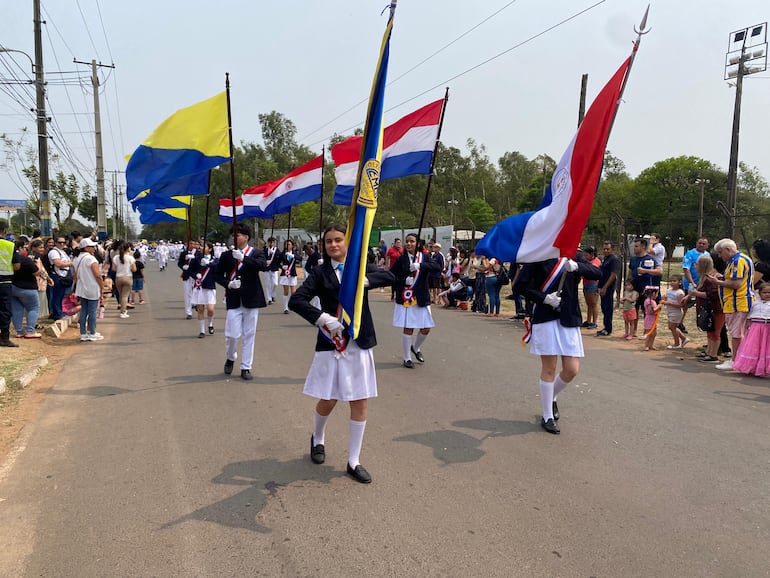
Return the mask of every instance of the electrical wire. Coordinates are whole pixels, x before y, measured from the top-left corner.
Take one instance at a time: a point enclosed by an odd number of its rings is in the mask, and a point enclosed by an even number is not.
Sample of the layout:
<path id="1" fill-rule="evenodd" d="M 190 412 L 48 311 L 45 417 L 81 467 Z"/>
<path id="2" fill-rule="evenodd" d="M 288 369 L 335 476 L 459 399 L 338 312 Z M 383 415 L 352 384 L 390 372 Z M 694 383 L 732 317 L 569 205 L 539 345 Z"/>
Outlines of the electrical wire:
<path id="1" fill-rule="evenodd" d="M 521 47 L 546 34 L 573 20 L 606 2 L 608 0 L 599 0 L 593 4 L 518 43 L 511 47 L 445 80 L 389 108 L 384 112 L 388 112 L 398 108 L 453 81 L 503 56 L 516 49 Z M 305 146 L 312 147 L 320 143 L 328 141 L 331 136 L 314 141 Z M 361 126 L 361 122 L 356 124 L 341 131 L 342 135 Z"/>

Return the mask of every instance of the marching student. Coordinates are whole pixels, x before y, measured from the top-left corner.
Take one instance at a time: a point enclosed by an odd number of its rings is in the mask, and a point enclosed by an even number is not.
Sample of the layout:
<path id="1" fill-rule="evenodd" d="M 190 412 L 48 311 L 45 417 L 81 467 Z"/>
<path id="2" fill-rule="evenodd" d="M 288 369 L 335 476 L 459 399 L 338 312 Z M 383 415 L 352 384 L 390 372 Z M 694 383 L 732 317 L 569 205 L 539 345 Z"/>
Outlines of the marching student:
<path id="1" fill-rule="evenodd" d="M 411 352 L 420 363 L 424 363 L 425 359 L 421 351 L 421 347 L 434 324 L 430 308 L 431 298 L 428 285 L 429 272 L 441 271 L 441 265 L 437 262 L 426 258 L 422 250 L 418 249 L 417 236 L 411 233 L 405 237 L 405 249 L 392 266 L 391 271 L 395 278 L 393 286 L 396 294 L 396 302 L 394 306 L 393 326 L 403 328 L 402 338 L 403 364 L 405 368 L 415 368 L 411 358 Z M 413 342 L 414 328 L 419 330 Z"/>
<path id="2" fill-rule="evenodd" d="M 254 342 L 258 319 L 258 309 L 267 306 L 258 272 L 267 270 L 267 265 L 263 253 L 250 246 L 251 229 L 243 223 L 238 223 L 234 244 L 235 248 L 223 253 L 218 263 L 216 271 L 216 282 L 225 288 L 225 299 L 227 311 L 225 325 L 226 357 L 224 372 L 227 376 L 232 373 L 237 354 L 238 340 L 242 338 L 242 346 L 240 367 L 242 380 L 253 380 L 251 372 L 254 350 Z"/>
<path id="3" fill-rule="evenodd" d="M 262 249 L 267 263 L 267 269 L 263 274 L 265 281 L 264 287 L 267 303 L 270 304 L 275 301 L 275 293 L 278 282 L 278 272 L 280 268 L 281 258 L 281 253 L 275 245 L 275 238 L 272 236 L 267 239 L 267 245 Z"/>
<path id="4" fill-rule="evenodd" d="M 578 256 L 579 261 L 563 258 L 550 260 L 523 266 L 517 281 L 526 297 L 534 303 L 531 319 L 530 353 L 540 356 L 541 366 L 539 385 L 542 410 L 541 427 L 550 434 L 559 434 L 560 430 L 556 423 L 560 417 L 557 404 L 557 397 L 576 376 L 579 370 L 580 359 L 584 354 L 580 328 L 582 321 L 578 296 L 579 279 L 600 280 L 601 270 Z M 563 367 L 560 373 L 556 374 L 559 356 Z"/>
<path id="5" fill-rule="evenodd" d="M 179 268 L 182 270 L 181 277 L 183 283 L 184 301 L 186 319 L 192 319 L 192 298 L 193 280 L 190 273 L 190 264 L 193 259 L 200 256 L 199 242 L 194 240 L 189 240 L 187 250 L 180 252 L 177 263 Z"/>
<path id="6" fill-rule="evenodd" d="M 294 244 L 292 240 L 287 239 L 284 244 L 284 249 L 280 256 L 280 277 L 279 282 L 283 289 L 283 304 L 284 314 L 289 314 L 289 300 L 296 290 L 297 282 L 297 260 L 294 251 Z"/>
<path id="7" fill-rule="evenodd" d="M 197 318 L 199 322 L 199 338 L 205 338 L 204 310 L 208 315 L 208 334 L 214 334 L 214 325 L 213 320 L 216 301 L 216 284 L 215 273 L 218 261 L 214 256 L 214 245 L 210 242 L 206 242 L 203 251 L 203 255 L 197 255 L 190 263 L 190 274 L 193 284 L 191 302 L 197 313 Z"/>
<path id="8" fill-rule="evenodd" d="M 339 306 L 338 296 L 347 253 L 345 241 L 345 227 L 339 223 L 328 226 L 322 237 L 323 261 L 309 272 L 303 283 L 289 300 L 289 308 L 319 328 L 314 357 L 306 378 L 303 393 L 318 399 L 314 414 L 314 430 L 310 440 L 310 456 L 313 463 L 320 464 L 325 462 L 325 430 L 328 418 L 338 401 L 349 401 L 350 409 L 348 462 L 346 472 L 359 483 L 371 483 L 371 475 L 360 463 L 360 455 L 367 418 L 367 399 L 377 396 L 377 388 L 373 348 L 377 343 L 372 319 L 368 304 L 368 289 L 391 285 L 393 274 L 370 265 L 366 269 L 365 290 L 359 337 L 355 340 L 348 340 L 343 327 L 336 317 Z M 311 304 L 313 297 L 320 297 L 322 311 Z"/>

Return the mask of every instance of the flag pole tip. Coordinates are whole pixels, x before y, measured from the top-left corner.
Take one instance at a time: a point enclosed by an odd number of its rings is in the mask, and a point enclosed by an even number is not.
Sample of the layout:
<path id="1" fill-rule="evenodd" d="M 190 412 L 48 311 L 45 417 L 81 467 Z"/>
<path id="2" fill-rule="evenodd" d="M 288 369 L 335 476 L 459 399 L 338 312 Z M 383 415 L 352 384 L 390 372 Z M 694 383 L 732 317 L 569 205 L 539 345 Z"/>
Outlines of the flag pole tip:
<path id="1" fill-rule="evenodd" d="M 647 20 L 650 7 L 650 4 L 648 4 L 641 22 L 638 29 L 635 25 L 634 30 L 638 35 L 646 34 L 652 29 L 647 27 Z"/>

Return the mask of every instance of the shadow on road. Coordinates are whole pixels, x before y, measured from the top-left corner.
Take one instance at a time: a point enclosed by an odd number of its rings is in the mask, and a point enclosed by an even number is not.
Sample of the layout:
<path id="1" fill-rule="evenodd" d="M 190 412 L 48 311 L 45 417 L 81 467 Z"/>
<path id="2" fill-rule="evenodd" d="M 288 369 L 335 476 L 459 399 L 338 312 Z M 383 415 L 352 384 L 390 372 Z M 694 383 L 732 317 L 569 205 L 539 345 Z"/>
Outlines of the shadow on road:
<path id="1" fill-rule="evenodd" d="M 264 506 L 268 497 L 276 494 L 277 488 L 301 481 L 328 483 L 333 479 L 342 477 L 346 474 L 329 466 L 311 464 L 306 458 L 300 458 L 284 462 L 271 459 L 241 461 L 226 465 L 218 476 L 212 479 L 212 483 L 247 487 L 235 495 L 194 511 L 187 515 L 162 525 L 163 530 L 187 521 L 194 520 L 209 522 L 232 528 L 240 528 L 259 533 L 269 533 L 271 529 L 259 523 L 256 518 Z"/>

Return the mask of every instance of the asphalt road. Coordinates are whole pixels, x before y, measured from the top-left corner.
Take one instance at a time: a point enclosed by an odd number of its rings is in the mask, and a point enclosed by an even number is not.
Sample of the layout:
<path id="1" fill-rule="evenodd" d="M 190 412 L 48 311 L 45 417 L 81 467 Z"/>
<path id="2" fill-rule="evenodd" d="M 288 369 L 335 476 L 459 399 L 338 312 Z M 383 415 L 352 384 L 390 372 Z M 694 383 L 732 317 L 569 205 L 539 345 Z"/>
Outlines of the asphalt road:
<path id="1" fill-rule="evenodd" d="M 346 475 L 348 407 L 339 404 L 327 427 L 327 463 L 319 467 L 308 460 L 314 401 L 301 393 L 316 332 L 295 314 L 283 315 L 279 303 L 260 311 L 253 382 L 224 376 L 223 305 L 218 305 L 217 334 L 199 340 L 196 320 L 185 321 L 176 271 L 158 272 L 154 261 L 147 267 L 148 302 L 122 321 L 112 309 L 98 329 L 108 337 L 102 342 L 81 344 L 7 463 L 0 466 L 0 575 L 74 577 L 139 576 L 700 576 L 770 576 L 770 438 L 769 433 L 770 381 L 723 373 L 671 352 L 642 353 L 638 345 L 585 337 L 586 357 L 579 376 L 560 397 L 562 435 L 551 436 L 539 429 L 538 360 L 519 344 L 521 324 L 459 311 L 434 311 L 437 326 L 423 347 L 426 363 L 411 371 L 401 367 L 399 331 L 391 326 L 392 307 L 387 294 L 371 292 L 380 345 L 376 349 L 380 397 L 371 401 L 362 459 L 375 481 L 360 486 Z"/>

